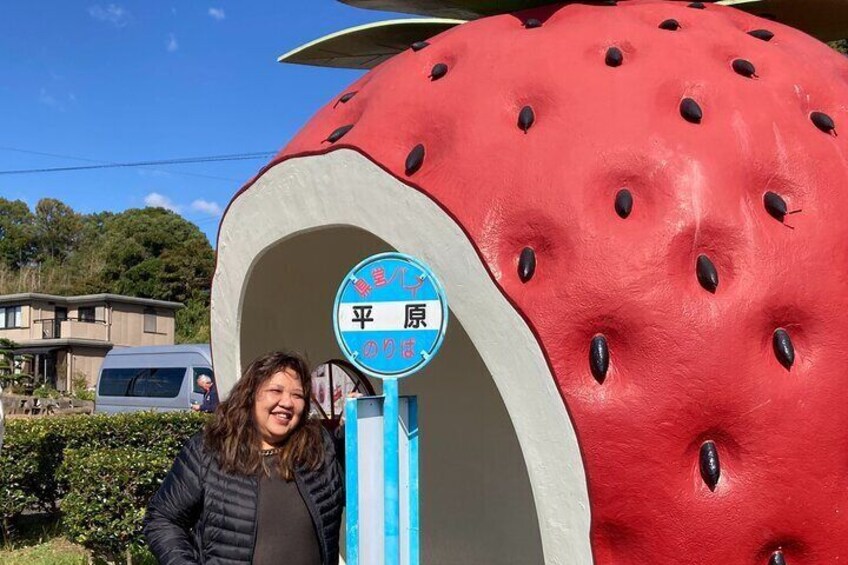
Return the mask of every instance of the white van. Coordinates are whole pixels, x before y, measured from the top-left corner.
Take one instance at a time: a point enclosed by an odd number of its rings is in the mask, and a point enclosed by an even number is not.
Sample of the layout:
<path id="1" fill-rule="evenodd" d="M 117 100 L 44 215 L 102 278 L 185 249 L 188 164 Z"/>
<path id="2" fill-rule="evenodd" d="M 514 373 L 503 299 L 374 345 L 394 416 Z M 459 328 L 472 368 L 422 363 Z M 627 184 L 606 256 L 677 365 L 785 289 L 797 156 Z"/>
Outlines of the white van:
<path id="1" fill-rule="evenodd" d="M 98 378 L 95 400 L 95 413 L 115 413 L 148 410 L 167 411 L 190 410 L 193 402 L 202 403 L 204 391 L 195 384 L 198 377 L 204 375 L 214 379 L 209 345 L 177 345 L 173 346 L 154 346 L 115 348 L 106 355 Z"/>

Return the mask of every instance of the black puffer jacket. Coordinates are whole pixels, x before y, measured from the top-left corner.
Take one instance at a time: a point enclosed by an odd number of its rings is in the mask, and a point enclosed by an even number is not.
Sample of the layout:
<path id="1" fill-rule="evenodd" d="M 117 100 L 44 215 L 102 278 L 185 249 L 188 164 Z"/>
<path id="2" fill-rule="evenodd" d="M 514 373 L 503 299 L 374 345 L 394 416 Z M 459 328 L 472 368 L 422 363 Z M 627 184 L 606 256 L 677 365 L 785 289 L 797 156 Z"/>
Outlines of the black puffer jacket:
<path id="1" fill-rule="evenodd" d="M 251 564 L 256 530 L 258 478 L 230 475 L 219 469 L 215 456 L 204 446 L 202 434 L 196 434 L 186 445 L 176 459 L 173 467 L 149 505 L 144 523 L 144 534 L 150 548 L 162 565 L 224 565 Z M 323 565 L 338 565 L 339 531 L 344 503 L 343 472 L 334 442 L 329 433 L 324 431 L 325 464 L 316 471 L 303 470 L 296 472 L 296 484 L 312 518 L 318 537 Z"/>

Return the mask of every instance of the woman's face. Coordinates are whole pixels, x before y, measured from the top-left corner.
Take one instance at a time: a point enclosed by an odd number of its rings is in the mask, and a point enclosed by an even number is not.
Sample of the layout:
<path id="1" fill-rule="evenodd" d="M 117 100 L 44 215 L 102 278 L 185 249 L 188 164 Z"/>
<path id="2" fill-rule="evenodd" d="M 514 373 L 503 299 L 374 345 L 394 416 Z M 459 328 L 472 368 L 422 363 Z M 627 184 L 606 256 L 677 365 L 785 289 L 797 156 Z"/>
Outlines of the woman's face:
<path id="1" fill-rule="evenodd" d="M 275 373 L 261 385 L 257 393 L 254 408 L 254 422 L 262 440 L 262 449 L 268 449 L 279 445 L 297 426 L 302 418 L 306 403 L 302 385 L 296 373 L 291 369 L 286 369 Z"/>

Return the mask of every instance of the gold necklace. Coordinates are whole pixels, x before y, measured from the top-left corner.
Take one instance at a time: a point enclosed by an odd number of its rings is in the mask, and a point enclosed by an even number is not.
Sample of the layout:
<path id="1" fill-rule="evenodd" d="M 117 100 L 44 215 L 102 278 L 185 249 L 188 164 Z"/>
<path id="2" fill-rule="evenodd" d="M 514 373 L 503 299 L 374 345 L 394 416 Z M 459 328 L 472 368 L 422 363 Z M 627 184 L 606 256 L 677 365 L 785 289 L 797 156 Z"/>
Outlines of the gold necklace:
<path id="1" fill-rule="evenodd" d="M 260 450 L 260 452 L 261 456 L 265 457 L 278 454 L 282 451 L 282 447 L 278 447 L 276 448 L 266 449 Z"/>

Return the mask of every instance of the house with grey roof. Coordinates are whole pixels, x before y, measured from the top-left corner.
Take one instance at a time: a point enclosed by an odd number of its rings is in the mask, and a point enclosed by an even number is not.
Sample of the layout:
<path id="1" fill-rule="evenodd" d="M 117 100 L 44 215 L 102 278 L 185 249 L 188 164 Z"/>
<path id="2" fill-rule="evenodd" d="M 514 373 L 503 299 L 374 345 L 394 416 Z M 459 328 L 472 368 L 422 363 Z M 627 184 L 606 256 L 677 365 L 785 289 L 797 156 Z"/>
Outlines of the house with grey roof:
<path id="1" fill-rule="evenodd" d="M 182 307 L 180 303 L 110 294 L 99 294 L 76 296 L 63 296 L 34 293 L 0 295 L 0 337 L 16 342 L 15 354 L 27 354 L 27 365 L 23 371 L 37 375 L 37 382 L 46 382 L 61 390 L 70 390 L 72 378 L 84 374 L 89 387 L 95 384 L 100 366 L 106 353 L 114 347 L 173 345 L 175 337 L 175 314 Z"/>

